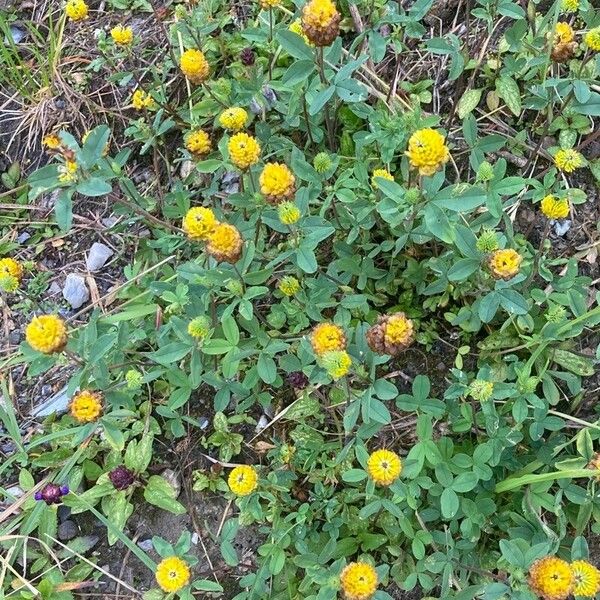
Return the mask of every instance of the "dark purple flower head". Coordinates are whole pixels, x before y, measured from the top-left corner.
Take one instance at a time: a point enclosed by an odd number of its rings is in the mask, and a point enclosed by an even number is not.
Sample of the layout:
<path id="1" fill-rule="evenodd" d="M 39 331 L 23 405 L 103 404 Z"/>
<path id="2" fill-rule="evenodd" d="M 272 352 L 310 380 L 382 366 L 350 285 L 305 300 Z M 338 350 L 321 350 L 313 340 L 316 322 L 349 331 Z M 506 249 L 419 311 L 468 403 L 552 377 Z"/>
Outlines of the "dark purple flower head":
<path id="1" fill-rule="evenodd" d="M 246 47 L 241 51 L 240 56 L 241 62 L 246 66 L 252 66 L 255 62 L 255 54 L 251 47 Z"/>
<path id="2" fill-rule="evenodd" d="M 69 489 L 67 485 L 60 486 L 53 483 L 47 483 L 41 491 L 35 493 L 34 498 L 39 501 L 44 501 L 47 505 L 58 504 L 61 502 L 61 498 L 69 493 Z"/>
<path id="3" fill-rule="evenodd" d="M 308 386 L 309 380 L 307 376 L 303 372 L 299 371 L 295 371 L 288 374 L 287 381 L 293 388 L 302 390 Z"/>
<path id="4" fill-rule="evenodd" d="M 124 466 L 119 466 L 109 472 L 109 478 L 114 487 L 118 490 L 124 490 L 134 483 L 135 479 L 135 476 L 133 472 Z"/>

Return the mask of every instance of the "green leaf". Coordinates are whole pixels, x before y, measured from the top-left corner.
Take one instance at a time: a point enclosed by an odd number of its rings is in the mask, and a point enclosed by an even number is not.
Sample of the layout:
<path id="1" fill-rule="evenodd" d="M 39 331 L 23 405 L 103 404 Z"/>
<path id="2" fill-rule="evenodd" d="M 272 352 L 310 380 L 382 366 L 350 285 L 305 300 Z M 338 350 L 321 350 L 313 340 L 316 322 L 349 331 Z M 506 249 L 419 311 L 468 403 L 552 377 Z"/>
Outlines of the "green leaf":
<path id="1" fill-rule="evenodd" d="M 216 582 L 204 579 L 199 580 L 194 580 L 193 587 L 198 590 L 210 592 L 222 592 L 223 590 L 222 586 Z"/>
<path id="2" fill-rule="evenodd" d="M 519 86 L 513 78 L 506 75 L 504 75 L 496 80 L 496 90 L 498 94 L 505 102 L 508 107 L 515 116 L 520 116 L 522 108 L 520 92 Z"/>
<path id="3" fill-rule="evenodd" d="M 343 481 L 352 483 L 359 482 L 366 479 L 367 475 L 364 470 L 360 469 L 350 469 L 343 472 L 342 477 Z"/>
<path id="4" fill-rule="evenodd" d="M 459 507 L 459 500 L 458 496 L 455 491 L 451 488 L 445 488 L 442 494 L 440 499 L 442 516 L 447 519 L 453 518 L 458 511 Z"/>
<path id="5" fill-rule="evenodd" d="M 155 362 L 162 365 L 169 366 L 185 357 L 192 350 L 192 346 L 186 343 L 180 342 L 172 342 L 160 348 L 156 351 L 148 354 L 148 357 Z"/>
<path id="6" fill-rule="evenodd" d="M 174 514 L 184 514 L 186 511 L 185 507 L 176 500 L 177 492 L 165 479 L 159 476 L 154 475 L 149 478 L 144 491 L 144 498 L 150 503 Z"/>
<path id="7" fill-rule="evenodd" d="M 450 281 L 461 281 L 466 279 L 473 273 L 479 269 L 481 260 L 473 258 L 465 258 L 457 260 L 448 271 L 447 276 Z"/>
<path id="8" fill-rule="evenodd" d="M 478 309 L 478 317 L 485 323 L 490 322 L 494 317 L 500 305 L 500 296 L 498 292 L 492 291 L 481 299 Z"/>
<path id="9" fill-rule="evenodd" d="M 270 384 L 274 382 L 277 376 L 277 369 L 275 361 L 269 356 L 263 352 L 262 352 L 259 357 L 257 364 L 257 369 L 259 376 L 265 383 Z"/>
<path id="10" fill-rule="evenodd" d="M 552 360 L 560 366 L 573 373 L 580 376 L 591 376 L 595 374 L 594 362 L 590 357 L 582 356 L 573 353 L 562 349 L 555 349 L 552 355 Z"/>
<path id="11" fill-rule="evenodd" d="M 462 120 L 475 109 L 480 102 L 483 90 L 480 88 L 478 89 L 469 89 L 464 93 L 459 101 L 457 109 L 458 115 L 461 120 Z"/>
<path id="12" fill-rule="evenodd" d="M 305 247 L 307 246 L 302 246 L 296 250 L 296 258 L 297 264 L 300 269 L 306 273 L 313 273 L 317 270 L 318 266 L 317 262 L 316 257 L 312 249 Z"/>
<path id="13" fill-rule="evenodd" d="M 91 177 L 90 179 L 83 181 L 77 185 L 76 189 L 78 193 L 80 193 L 85 196 L 92 197 L 107 195 L 112 191 L 112 186 L 104 180 L 97 177 Z"/>
<path id="14" fill-rule="evenodd" d="M 529 304 L 525 298 L 515 290 L 511 289 L 504 289 L 496 291 L 502 306 L 509 314 L 520 315 L 528 314 Z"/>
<path id="15" fill-rule="evenodd" d="M 73 215 L 72 210 L 72 191 L 64 189 L 60 191 L 56 199 L 54 210 L 57 224 L 62 231 L 68 231 L 71 227 Z"/>
<path id="16" fill-rule="evenodd" d="M 276 37 L 284 50 L 289 54 L 295 58 L 310 61 L 314 63 L 314 55 L 313 51 L 304 41 L 302 37 L 295 33 L 284 29 L 281 29 L 277 32 Z"/>
<path id="17" fill-rule="evenodd" d="M 300 83 L 304 81 L 314 72 L 315 66 L 314 60 L 299 60 L 292 63 L 292 64 L 285 73 L 282 78 L 282 83 L 290 87 L 296 86 Z"/>
<path id="18" fill-rule="evenodd" d="M 131 515 L 133 511 L 133 506 L 128 500 L 128 498 L 124 491 L 117 491 L 107 498 L 104 504 L 105 511 L 108 519 L 117 531 L 122 532 L 128 519 Z M 113 529 L 108 529 L 108 542 L 111 546 L 119 539 Z"/>
<path id="19" fill-rule="evenodd" d="M 150 463 L 152 458 L 153 434 L 151 433 L 147 433 L 138 441 L 132 440 L 128 445 L 125 453 L 124 460 L 125 466 L 136 473 L 143 473 L 147 468 Z"/>
<path id="20" fill-rule="evenodd" d="M 335 86 L 330 86 L 315 94 L 309 106 L 308 112 L 311 116 L 315 115 L 320 112 L 333 95 L 336 89 Z"/>

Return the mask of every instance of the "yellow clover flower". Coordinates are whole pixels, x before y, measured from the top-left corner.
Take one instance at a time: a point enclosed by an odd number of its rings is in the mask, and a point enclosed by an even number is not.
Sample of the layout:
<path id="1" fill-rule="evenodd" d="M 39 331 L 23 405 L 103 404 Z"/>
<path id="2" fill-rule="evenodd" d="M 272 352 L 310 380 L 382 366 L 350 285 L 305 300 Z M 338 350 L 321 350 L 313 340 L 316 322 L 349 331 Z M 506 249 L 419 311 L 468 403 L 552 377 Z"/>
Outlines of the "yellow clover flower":
<path id="1" fill-rule="evenodd" d="M 585 34 L 584 40 L 589 49 L 595 52 L 600 52 L 600 27 L 596 27 Z"/>
<path id="2" fill-rule="evenodd" d="M 45 136 L 42 141 L 43 145 L 47 148 L 51 150 L 55 150 L 61 147 L 61 141 L 57 134 L 52 133 Z"/>
<path id="3" fill-rule="evenodd" d="M 338 35 L 341 16 L 332 0 L 310 0 L 304 7 L 302 13 L 302 28 L 304 33 L 313 45 L 321 47 L 330 45 Z"/>
<path id="4" fill-rule="evenodd" d="M 340 582 L 343 593 L 346 600 L 368 600 L 376 593 L 378 582 L 378 577 L 375 568 L 369 564 L 364 562 L 350 562 L 342 571 L 340 575 Z"/>
<path id="5" fill-rule="evenodd" d="M 579 8 L 579 0 L 562 0 L 561 9 L 563 12 L 567 13 L 576 12 Z"/>
<path id="6" fill-rule="evenodd" d="M 26 328 L 25 332 L 26 340 L 34 350 L 47 354 L 57 353 L 63 350 L 67 343 L 67 330 L 64 321 L 57 316 L 53 315 L 42 315 L 33 318 Z"/>
<path id="7" fill-rule="evenodd" d="M 184 51 L 180 59 L 180 68 L 183 74 L 194 84 L 201 84 L 208 78 L 209 72 L 209 65 L 204 55 L 200 50 L 194 49 L 189 49 Z"/>
<path id="8" fill-rule="evenodd" d="M 157 583 L 162 590 L 167 593 L 174 593 L 182 589 L 189 583 L 191 574 L 188 564 L 180 558 L 175 556 L 171 556 L 164 559 L 158 564 L 155 575 Z"/>
<path id="9" fill-rule="evenodd" d="M 231 160 L 239 169 L 244 170 L 258 162 L 260 156 L 261 148 L 257 140 L 253 137 L 245 133 L 237 133 L 231 137 L 228 143 L 228 150 Z"/>
<path id="10" fill-rule="evenodd" d="M 102 398 L 101 394 L 89 391 L 82 391 L 75 395 L 72 399 L 70 406 L 70 413 L 75 419 L 81 423 L 93 422 L 99 417 L 102 411 Z"/>
<path id="11" fill-rule="evenodd" d="M 345 350 L 347 342 L 346 336 L 343 331 L 339 326 L 329 323 L 319 323 L 313 330 L 311 334 L 310 341 L 314 352 L 318 357 L 322 356 L 327 352 L 337 350 Z"/>
<path id="12" fill-rule="evenodd" d="M 70 20 L 75 21 L 79 21 L 87 18 L 88 14 L 88 6 L 84 0 L 68 0 L 65 7 L 65 11 L 67 16 Z"/>
<path id="13" fill-rule="evenodd" d="M 378 168 L 373 171 L 371 179 L 371 185 L 374 189 L 378 189 L 378 186 L 376 182 L 376 178 L 382 178 L 389 181 L 394 181 L 393 175 L 386 169 L 382 168 Z"/>
<path id="14" fill-rule="evenodd" d="M 292 202 L 284 202 L 278 206 L 278 216 L 281 223 L 287 225 L 292 225 L 298 222 L 301 216 L 301 213 L 298 207 Z"/>
<path id="15" fill-rule="evenodd" d="M 600 590 L 600 572 L 595 566 L 584 560 L 576 560 L 570 565 L 574 575 L 575 585 L 573 591 L 573 595 L 580 597 L 593 598 Z"/>
<path id="16" fill-rule="evenodd" d="M 574 573 L 569 564 L 565 561 L 553 556 L 547 556 L 534 562 L 529 571 L 528 583 L 532 592 L 546 600 L 564 600 L 572 593 L 575 583 Z"/>
<path id="17" fill-rule="evenodd" d="M 211 149 L 211 142 L 208 133 L 200 129 L 186 133 L 184 140 L 184 143 L 187 150 L 196 157 L 199 158 L 209 153 Z"/>
<path id="18" fill-rule="evenodd" d="M 237 132 L 244 128 L 247 121 L 248 115 L 246 110 L 240 107 L 230 107 L 220 114 L 219 123 L 224 129 Z"/>
<path id="19" fill-rule="evenodd" d="M 237 262 L 241 256 L 243 241 L 240 233 L 236 227 L 232 225 L 224 223 L 218 223 L 208 235 L 207 240 L 206 251 L 218 261 L 233 263 Z"/>
<path id="20" fill-rule="evenodd" d="M 406 348 L 412 343 L 414 336 L 414 324 L 402 311 L 391 315 L 380 315 L 376 324 L 369 328 L 366 334 L 367 343 L 372 350 L 379 354 L 388 354 L 394 356 Z"/>
<path id="21" fill-rule="evenodd" d="M 200 340 L 204 338 L 209 334 L 211 325 L 210 320 L 205 316 L 200 316 L 193 319 L 188 325 L 188 334 L 195 339 Z"/>
<path id="22" fill-rule="evenodd" d="M 395 453 L 386 449 L 381 449 L 372 453 L 369 457 L 367 463 L 367 472 L 376 485 L 385 486 L 389 486 L 400 476 L 402 469 L 402 463 L 400 457 Z"/>
<path id="23" fill-rule="evenodd" d="M 564 22 L 558 22 L 556 25 L 554 35 L 554 44 L 565 44 L 573 41 L 575 37 L 574 31 L 568 23 Z"/>
<path id="24" fill-rule="evenodd" d="M 196 241 L 201 240 L 205 240 L 214 229 L 218 223 L 213 211 L 209 208 L 203 207 L 192 207 L 187 212 L 183 220 L 182 228 L 189 238 Z"/>
<path id="25" fill-rule="evenodd" d="M 489 267 L 493 277 L 497 279 L 503 279 L 508 280 L 515 276 L 519 271 L 523 259 L 517 251 L 510 249 L 497 250 L 490 255 L 489 262 Z"/>
<path id="26" fill-rule="evenodd" d="M 445 143 L 445 138 L 436 130 L 430 128 L 426 128 L 417 131 L 410 137 L 406 154 L 412 167 L 418 170 L 419 174 L 425 176 L 430 176 L 440 169 L 449 160 L 450 156 L 449 151 Z"/>
<path id="27" fill-rule="evenodd" d="M 569 201 L 565 198 L 559 199 L 551 195 L 548 195 L 542 199 L 540 207 L 543 214 L 550 219 L 559 219 L 566 218 L 569 214 Z"/>
<path id="28" fill-rule="evenodd" d="M 7 258 L 0 259 L 0 275 L 8 275 L 16 279 L 18 284 L 21 281 L 23 273 L 23 266 L 17 261 L 9 257 L 5 257 Z"/>
<path id="29" fill-rule="evenodd" d="M 149 109 L 153 109 L 156 107 L 156 103 L 150 94 L 146 93 L 144 90 L 138 89 L 133 92 L 132 98 L 132 103 L 133 107 L 137 110 Z"/>
<path id="30" fill-rule="evenodd" d="M 300 284 L 298 280 L 292 276 L 285 276 L 279 281 L 278 288 L 284 295 L 290 297 L 295 295 L 300 289 Z"/>
<path id="31" fill-rule="evenodd" d="M 274 8 L 279 6 L 281 4 L 281 0 L 259 0 L 259 3 L 262 9 L 266 10 L 270 8 Z"/>
<path id="32" fill-rule="evenodd" d="M 120 24 L 111 29 L 110 33 L 111 37 L 116 45 L 123 46 L 127 46 L 131 44 L 133 40 L 133 32 L 132 28 L 128 26 L 124 26 Z"/>
<path id="33" fill-rule="evenodd" d="M 352 361 L 350 355 L 344 350 L 333 350 L 324 353 L 320 358 L 320 363 L 332 379 L 337 380 L 347 375 L 352 365 Z"/>
<path id="34" fill-rule="evenodd" d="M 572 173 L 577 169 L 585 166 L 585 160 L 582 154 L 574 149 L 561 149 L 554 155 L 554 163 L 558 169 L 567 173 Z"/>
<path id="35" fill-rule="evenodd" d="M 306 44 L 310 46 L 315 46 L 309 39 L 304 32 L 301 19 L 296 19 L 289 25 L 288 30 L 296 34 L 302 38 Z"/>
<path id="36" fill-rule="evenodd" d="M 259 178 L 260 188 L 263 195 L 265 195 L 267 201 L 272 204 L 276 204 L 285 199 L 287 199 L 294 195 L 295 191 L 295 177 L 287 166 L 281 163 L 274 162 L 272 163 L 266 163 Z"/>
<path id="37" fill-rule="evenodd" d="M 61 183 L 69 183 L 74 181 L 77 179 L 76 175 L 78 167 L 77 163 L 74 160 L 66 159 L 64 164 L 58 167 L 59 174 L 58 178 Z"/>
<path id="38" fill-rule="evenodd" d="M 252 466 L 246 465 L 242 465 L 234 468 L 230 473 L 228 479 L 228 484 L 231 491 L 237 496 L 246 496 L 252 493 L 257 488 L 258 482 L 258 473 Z"/>

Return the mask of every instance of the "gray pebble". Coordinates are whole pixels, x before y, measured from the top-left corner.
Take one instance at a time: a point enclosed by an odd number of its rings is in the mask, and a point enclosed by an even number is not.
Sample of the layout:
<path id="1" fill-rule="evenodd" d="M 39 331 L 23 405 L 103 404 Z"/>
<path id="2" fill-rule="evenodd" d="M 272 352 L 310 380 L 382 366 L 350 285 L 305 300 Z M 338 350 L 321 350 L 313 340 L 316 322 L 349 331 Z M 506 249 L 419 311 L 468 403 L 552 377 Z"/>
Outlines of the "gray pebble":
<path id="1" fill-rule="evenodd" d="M 15 44 L 19 44 L 23 40 L 24 40 L 27 35 L 27 30 L 19 25 L 13 24 L 10 27 L 10 33 L 12 40 Z M 6 36 L 4 40 L 5 45 L 9 42 Z"/>
<path id="2" fill-rule="evenodd" d="M 109 247 L 104 244 L 96 242 L 90 248 L 86 261 L 86 265 L 89 271 L 94 272 L 102 268 L 108 260 L 114 253 Z"/>
<path id="3" fill-rule="evenodd" d="M 562 237 L 568 232 L 572 225 L 572 221 L 568 219 L 563 220 L 558 220 L 554 222 L 554 230 L 557 236 Z"/>
<path id="4" fill-rule="evenodd" d="M 105 218 L 104 217 L 101 221 L 101 222 L 104 227 L 109 228 L 113 227 L 118 221 L 118 217 L 114 216 L 110 216 Z"/>
<path id="5" fill-rule="evenodd" d="M 74 273 L 70 273 L 67 277 L 62 292 L 63 296 L 68 303 L 75 309 L 79 308 L 89 300 L 90 294 L 83 277 Z"/>
<path id="6" fill-rule="evenodd" d="M 67 541 L 71 540 L 77 536 L 79 532 L 79 528 L 72 520 L 67 520 L 59 524 L 58 529 L 58 539 L 62 541 Z"/>
<path id="7" fill-rule="evenodd" d="M 22 244 L 26 242 L 32 236 L 27 232 L 22 232 L 17 238 L 17 242 L 20 244 Z"/>
<path id="8" fill-rule="evenodd" d="M 140 548 L 146 552 L 153 550 L 153 544 L 152 539 L 149 538 L 149 539 L 138 541 L 137 544 Z"/>

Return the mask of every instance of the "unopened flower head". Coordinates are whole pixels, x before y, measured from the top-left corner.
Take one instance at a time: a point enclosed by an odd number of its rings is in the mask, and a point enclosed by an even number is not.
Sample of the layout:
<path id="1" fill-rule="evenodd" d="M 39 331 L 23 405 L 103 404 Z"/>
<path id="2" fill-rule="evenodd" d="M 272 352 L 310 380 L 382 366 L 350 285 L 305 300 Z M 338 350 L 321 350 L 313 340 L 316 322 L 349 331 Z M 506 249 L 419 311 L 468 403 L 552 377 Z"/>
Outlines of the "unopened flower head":
<path id="1" fill-rule="evenodd" d="M 566 317 L 567 310 L 563 306 L 556 304 L 550 306 L 544 316 L 549 323 L 559 323 L 563 321 Z"/>
<path id="2" fill-rule="evenodd" d="M 290 297 L 295 295 L 300 289 L 300 282 L 295 277 L 291 276 L 285 276 L 279 281 L 278 288 L 284 295 Z"/>
<path id="3" fill-rule="evenodd" d="M 182 228 L 187 235 L 191 240 L 198 241 L 205 240 L 218 224 L 217 220 L 212 209 L 205 207 L 193 207 L 188 210 L 183 220 Z"/>
<path id="4" fill-rule="evenodd" d="M 225 110 L 219 117 L 219 124 L 225 129 L 233 132 L 237 132 L 244 128 L 248 118 L 248 114 L 246 110 L 240 107 L 232 107 Z"/>
<path id="5" fill-rule="evenodd" d="M 176 556 L 171 556 L 164 559 L 158 564 L 155 575 L 157 583 L 162 590 L 167 593 L 173 593 L 177 592 L 183 588 L 189 583 L 191 575 L 190 569 L 186 562 Z"/>
<path id="6" fill-rule="evenodd" d="M 523 259 L 517 251 L 509 248 L 510 249 L 497 250 L 490 255 L 489 262 L 489 266 L 492 276 L 497 279 L 502 279 L 509 280 L 518 274 Z"/>
<path id="7" fill-rule="evenodd" d="M 312 331 L 310 339 L 313 350 L 317 356 L 321 356 L 329 351 L 346 349 L 347 339 L 342 329 L 338 326 L 331 323 L 319 323 Z"/>
<path id="8" fill-rule="evenodd" d="M 406 153 L 409 159 L 412 168 L 417 169 L 420 175 L 430 176 L 443 167 L 450 157 L 449 151 L 446 145 L 444 137 L 436 130 L 430 128 L 426 128 L 416 131 L 410 138 L 408 144 L 408 149 Z"/>
<path id="9" fill-rule="evenodd" d="M 579 8 L 579 0 L 562 0 L 561 9 L 562 12 L 568 13 L 577 12 Z"/>
<path id="10" fill-rule="evenodd" d="M 320 152 L 313 158 L 313 166 L 316 171 L 321 174 L 326 172 L 332 167 L 333 163 L 330 156 L 327 152 Z"/>
<path id="11" fill-rule="evenodd" d="M 310 0 L 304 7 L 302 11 L 302 28 L 304 33 L 313 45 L 322 47 L 330 45 L 338 35 L 341 16 L 332 0 Z"/>
<path id="12" fill-rule="evenodd" d="M 228 150 L 231 160 L 239 169 L 244 170 L 258 162 L 260 156 L 261 148 L 259 143 L 254 137 L 242 132 L 232 135 L 228 143 Z"/>
<path id="13" fill-rule="evenodd" d="M 143 379 L 143 375 L 138 371 L 134 369 L 129 369 L 125 375 L 125 379 L 128 390 L 136 390 L 142 387 Z"/>
<path id="14" fill-rule="evenodd" d="M 283 200 L 291 198 L 295 192 L 295 177 L 289 168 L 284 163 L 271 162 L 273 163 L 266 163 L 261 173 L 259 180 L 261 192 L 266 198 L 267 202 L 273 204 L 277 204 Z"/>
<path id="15" fill-rule="evenodd" d="M 585 43 L 590 50 L 596 52 L 600 52 L 600 27 L 597 27 L 587 32 L 584 38 Z"/>
<path id="16" fill-rule="evenodd" d="M 125 466 L 122 465 L 117 467 L 110 471 L 108 476 L 110 481 L 113 485 L 115 489 L 122 491 L 128 488 L 133 484 L 135 480 L 135 476 L 133 472 Z"/>
<path id="17" fill-rule="evenodd" d="M 63 350 L 67 343 L 67 330 L 63 320 L 57 316 L 53 315 L 43 315 L 33 318 L 26 328 L 25 332 L 27 341 L 31 347 L 39 352 L 50 354 L 59 352 Z"/>
<path id="18" fill-rule="evenodd" d="M 34 499 L 37 501 L 44 501 L 47 505 L 60 504 L 62 497 L 68 494 L 70 490 L 67 485 L 60 485 L 52 483 L 48 483 L 39 491 L 34 494 Z"/>
<path id="19" fill-rule="evenodd" d="M 66 159 L 64 164 L 60 165 L 58 169 L 59 174 L 58 178 L 61 183 L 67 184 L 76 181 L 77 175 L 78 165 L 76 161 L 70 159 Z"/>
<path id="20" fill-rule="evenodd" d="M 200 158 L 209 153 L 211 149 L 211 142 L 208 133 L 200 129 L 188 132 L 185 136 L 184 141 L 186 149 L 197 158 Z"/>
<path id="21" fill-rule="evenodd" d="M 228 479 L 228 484 L 231 491 L 237 496 L 243 497 L 249 495 L 257 488 L 258 482 L 258 473 L 252 466 L 246 465 L 242 465 L 234 468 L 230 473 Z"/>
<path id="22" fill-rule="evenodd" d="M 235 263 L 241 256 L 243 241 L 240 233 L 235 226 L 225 223 L 218 223 L 215 227 L 208 235 L 207 240 L 206 251 L 218 261 L 223 262 Z"/>
<path id="23" fill-rule="evenodd" d="M 479 402 L 483 402 L 489 400 L 492 396 L 494 388 L 493 382 L 488 381 L 480 379 L 475 379 L 471 384 L 468 389 L 468 394 L 475 400 Z"/>
<path id="24" fill-rule="evenodd" d="M 565 561 L 554 556 L 547 556 L 535 561 L 529 570 L 528 581 L 531 591 L 545 600 L 565 600 L 572 593 L 575 583 L 574 573 L 569 564 Z"/>
<path id="25" fill-rule="evenodd" d="M 349 354 L 344 350 L 334 350 L 323 353 L 320 357 L 320 364 L 327 372 L 330 377 L 334 380 L 339 379 L 347 375 L 352 365 L 352 360 Z"/>
<path id="26" fill-rule="evenodd" d="M 340 575 L 340 583 L 345 600 L 370 600 L 377 590 L 378 582 L 378 578 L 376 570 L 370 564 L 363 562 L 350 562 L 342 571 Z"/>
<path id="27" fill-rule="evenodd" d="M 298 222 L 301 218 L 301 214 L 299 208 L 292 202 L 284 202 L 278 206 L 278 217 L 282 224 L 288 225 L 292 225 Z"/>
<path id="28" fill-rule="evenodd" d="M 19 280 L 15 277 L 9 273 L 5 271 L 0 271 L 0 292 L 8 293 L 12 293 L 16 291 L 19 287 Z"/>
<path id="29" fill-rule="evenodd" d="M 378 189 L 377 178 L 381 178 L 390 181 L 394 181 L 393 175 L 386 169 L 382 168 L 378 168 L 373 171 L 371 179 L 371 185 L 374 189 Z"/>
<path id="30" fill-rule="evenodd" d="M 211 327 L 211 323 L 208 317 L 204 316 L 198 316 L 191 321 L 188 325 L 188 334 L 192 337 L 198 340 L 204 339 L 210 332 Z"/>
<path id="31" fill-rule="evenodd" d="M 88 6 L 84 0 L 68 0 L 65 7 L 65 11 L 68 18 L 73 21 L 79 21 L 87 18 L 88 14 Z"/>
<path id="32" fill-rule="evenodd" d="M 554 163 L 558 169 L 567 173 L 572 173 L 577 169 L 585 166 L 585 159 L 581 153 L 574 149 L 561 149 L 554 155 Z"/>
<path id="33" fill-rule="evenodd" d="M 398 479 L 402 470 L 402 463 L 400 457 L 395 453 L 386 449 L 381 449 L 372 453 L 369 457 L 367 463 L 367 472 L 376 485 L 384 486 L 388 486 Z"/>
<path id="34" fill-rule="evenodd" d="M 494 230 L 489 228 L 484 228 L 481 232 L 476 242 L 476 247 L 480 252 L 487 253 L 493 252 L 499 248 L 498 236 Z"/>
<path id="35" fill-rule="evenodd" d="M 102 412 L 102 397 L 101 393 L 85 390 L 78 393 L 72 398 L 69 409 L 71 414 L 79 423 L 86 423 L 96 421 Z"/>
<path id="36" fill-rule="evenodd" d="M 204 55 L 200 50 L 194 49 L 189 49 L 184 51 L 180 59 L 180 68 L 183 74 L 187 77 L 189 81 L 195 84 L 201 84 L 207 79 L 210 71 L 209 65 Z"/>
<path id="37" fill-rule="evenodd" d="M 259 3 L 262 9 L 266 10 L 271 9 L 277 7 L 281 4 L 281 0 L 259 0 Z"/>
<path id="38" fill-rule="evenodd" d="M 491 163 L 487 161 L 483 161 L 479 166 L 477 171 L 476 178 L 477 182 L 487 182 L 491 181 L 495 178 L 494 169 Z"/>
<path id="39" fill-rule="evenodd" d="M 288 29 L 302 38 L 306 44 L 310 46 L 315 46 L 309 39 L 304 32 L 301 19 L 296 19 L 289 25 Z"/>
<path id="40" fill-rule="evenodd" d="M 540 207 L 543 214 L 550 219 L 560 219 L 568 217 L 570 211 L 569 208 L 569 201 L 565 198 L 560 199 L 548 194 L 541 202 Z"/>
<path id="41" fill-rule="evenodd" d="M 118 25 L 110 30 L 111 37 L 116 45 L 121 46 L 129 46 L 133 41 L 133 31 L 131 27 L 122 25 Z"/>

